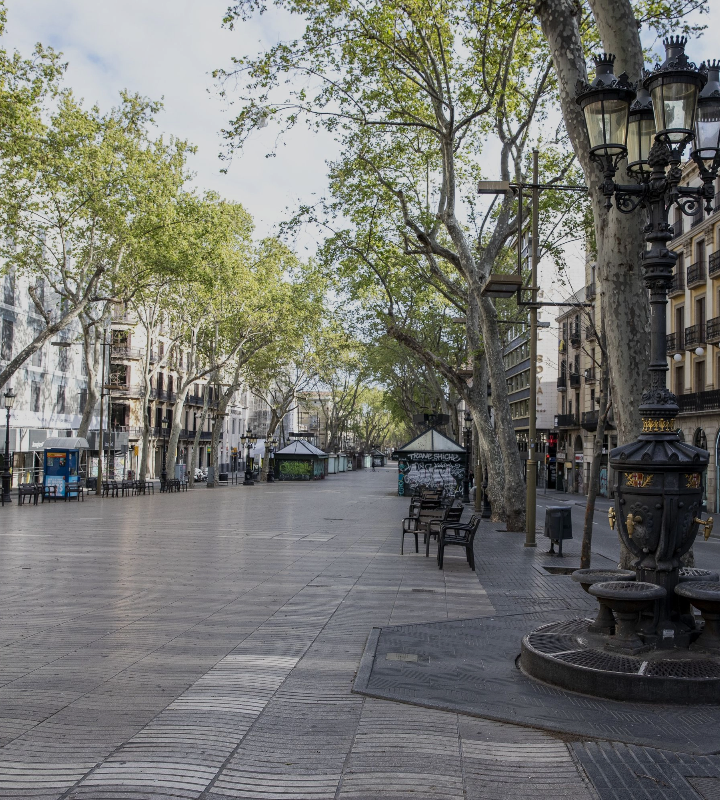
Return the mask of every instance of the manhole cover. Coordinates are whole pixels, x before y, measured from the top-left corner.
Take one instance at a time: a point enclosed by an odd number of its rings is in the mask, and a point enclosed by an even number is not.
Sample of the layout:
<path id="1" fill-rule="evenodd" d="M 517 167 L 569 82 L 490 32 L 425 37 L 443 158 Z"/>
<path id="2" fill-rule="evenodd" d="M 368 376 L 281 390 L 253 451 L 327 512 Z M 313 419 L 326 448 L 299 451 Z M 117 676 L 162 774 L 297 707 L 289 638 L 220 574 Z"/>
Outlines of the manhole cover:
<path id="1" fill-rule="evenodd" d="M 393 661 L 414 662 L 418 662 L 419 658 L 417 654 L 403 653 L 392 652 L 386 654 L 386 660 Z"/>
<path id="2" fill-rule="evenodd" d="M 704 800 L 720 800 L 720 778 L 706 777 L 687 777 L 686 779 Z"/>
<path id="3" fill-rule="evenodd" d="M 542 566 L 543 570 L 548 573 L 552 575 L 570 575 L 580 567 L 571 566 L 573 567 L 547 566 Z"/>

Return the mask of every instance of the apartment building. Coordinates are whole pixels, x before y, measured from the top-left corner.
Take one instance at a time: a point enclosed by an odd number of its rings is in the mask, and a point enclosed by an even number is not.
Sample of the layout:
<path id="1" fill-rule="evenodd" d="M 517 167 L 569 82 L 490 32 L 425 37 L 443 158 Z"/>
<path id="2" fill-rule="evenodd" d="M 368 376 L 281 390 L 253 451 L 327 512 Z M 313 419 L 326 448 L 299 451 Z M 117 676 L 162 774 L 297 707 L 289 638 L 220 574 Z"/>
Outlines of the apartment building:
<path id="1" fill-rule="evenodd" d="M 87 401 L 87 381 L 81 347 L 55 346 L 49 341 L 19 368 L 6 386 L 0 387 L 0 395 L 10 387 L 15 392 L 16 398 L 10 420 L 10 447 L 13 463 L 13 482 L 33 480 L 39 475 L 43 464 L 43 447 L 46 439 L 57 436 L 71 435 L 78 427 Z M 28 293 L 28 280 L 11 271 L 0 278 L 0 369 L 4 366 L 35 338 L 44 325 Z M 61 306 L 61 299 L 39 281 L 34 283 L 36 292 L 45 308 L 52 312 Z M 76 341 L 79 335 L 79 324 L 75 323 L 56 336 L 53 341 L 65 344 Z M 4 450 L 5 438 L 5 413 L 0 421 L 0 439 Z"/>
<path id="2" fill-rule="evenodd" d="M 720 484 L 718 473 L 720 446 L 720 193 L 717 185 L 714 206 L 710 215 L 701 209 L 692 217 L 685 216 L 676 208 L 671 219 L 675 235 L 669 246 L 679 255 L 669 298 L 667 321 L 667 345 L 670 371 L 669 386 L 677 396 L 679 408 L 678 426 L 685 440 L 710 451 L 710 462 L 704 487 L 709 511 L 717 512 L 720 508 Z M 690 162 L 683 169 L 683 183 L 696 186 L 701 183 L 696 165 Z"/>
<path id="3" fill-rule="evenodd" d="M 547 485 L 554 488 L 555 478 L 554 459 L 556 442 L 553 433 L 557 404 L 556 386 L 557 374 L 557 333 L 553 326 L 538 328 L 536 404 L 536 421 L 538 452 L 546 457 L 544 470 L 540 476 L 542 481 L 548 480 Z M 530 354 L 529 327 L 519 326 L 508 329 L 507 343 L 503 349 L 503 356 L 510 408 L 519 448 L 525 461 L 527 457 L 530 409 Z M 539 322 L 543 322 L 543 310 L 538 311 Z"/>
<path id="4" fill-rule="evenodd" d="M 586 270 L 587 285 L 566 299 L 567 307 L 558 317 L 558 349 L 559 371 L 557 379 L 558 410 L 555 427 L 557 434 L 557 488 L 574 493 L 587 494 L 590 471 L 594 454 L 594 444 L 599 416 L 599 368 L 601 358 L 596 329 L 600 324 L 600 305 L 595 303 L 596 295 L 593 264 L 588 264 Z M 600 493 L 608 497 L 611 483 L 608 462 L 608 451 L 617 445 L 617 437 L 611 413 L 608 419 L 601 458 Z"/>

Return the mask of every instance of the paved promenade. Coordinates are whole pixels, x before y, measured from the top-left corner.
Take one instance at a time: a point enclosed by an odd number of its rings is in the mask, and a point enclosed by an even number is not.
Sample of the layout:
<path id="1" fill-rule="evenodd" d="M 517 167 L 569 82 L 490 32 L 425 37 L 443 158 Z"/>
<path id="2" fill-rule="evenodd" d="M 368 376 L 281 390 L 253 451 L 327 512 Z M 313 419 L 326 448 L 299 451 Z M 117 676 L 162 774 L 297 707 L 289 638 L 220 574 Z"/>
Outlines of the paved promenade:
<path id="1" fill-rule="evenodd" d="M 65 800 L 279 798 L 300 800 L 424 798 L 495 799 L 717 797 L 695 791 L 681 778 L 684 794 L 662 794 L 655 783 L 642 795 L 620 770 L 598 768 L 605 745 L 574 746 L 571 739 L 539 730 L 355 695 L 351 688 L 371 628 L 506 614 L 523 592 L 509 586 L 510 606 L 497 588 L 487 595 L 479 550 L 477 575 L 468 568 L 461 550 L 447 554 L 443 572 L 421 554 L 399 555 L 399 523 L 408 502 L 396 496 L 393 468 L 335 476 L 318 483 L 261 485 L 160 495 L 0 509 L 0 799 Z M 541 558 L 539 551 L 523 551 L 521 535 L 505 534 L 509 558 Z M 716 781 L 710 764 L 704 780 Z"/>

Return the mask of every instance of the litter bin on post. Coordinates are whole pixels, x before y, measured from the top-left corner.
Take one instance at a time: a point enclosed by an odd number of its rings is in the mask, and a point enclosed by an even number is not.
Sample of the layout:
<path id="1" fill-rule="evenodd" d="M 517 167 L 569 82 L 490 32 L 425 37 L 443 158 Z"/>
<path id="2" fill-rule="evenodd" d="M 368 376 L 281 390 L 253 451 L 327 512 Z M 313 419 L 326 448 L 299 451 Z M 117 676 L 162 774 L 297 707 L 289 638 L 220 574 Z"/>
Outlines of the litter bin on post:
<path id="1" fill-rule="evenodd" d="M 563 557 L 562 548 L 562 543 L 564 539 L 572 539 L 571 507 L 562 507 L 549 507 L 546 509 L 545 524 L 545 536 L 550 539 L 550 550 L 547 552 L 551 555 L 556 555 L 553 544 L 558 543 L 558 557 Z"/>

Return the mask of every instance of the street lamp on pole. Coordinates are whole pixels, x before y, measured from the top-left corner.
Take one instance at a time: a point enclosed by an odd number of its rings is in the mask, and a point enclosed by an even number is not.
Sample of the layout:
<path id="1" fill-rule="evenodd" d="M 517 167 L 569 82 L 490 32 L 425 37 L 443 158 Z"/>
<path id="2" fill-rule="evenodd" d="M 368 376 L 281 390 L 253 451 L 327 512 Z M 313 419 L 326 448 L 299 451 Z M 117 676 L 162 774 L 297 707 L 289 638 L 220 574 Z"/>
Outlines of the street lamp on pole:
<path id="1" fill-rule="evenodd" d="M 471 426 L 472 422 L 472 415 L 466 410 L 464 414 L 463 437 L 463 444 L 466 451 L 466 456 L 465 469 L 463 481 L 463 486 L 462 503 L 470 503 L 469 490 L 469 479 L 471 452 L 472 448 L 471 444 L 472 430 Z"/>
<path id="2" fill-rule="evenodd" d="M 243 445 L 247 447 L 247 452 L 245 468 L 245 478 L 242 485 L 249 486 L 255 485 L 252 477 L 251 453 L 252 448 L 257 441 L 257 436 L 248 428 L 245 434 L 240 436 Z"/>
<path id="3" fill-rule="evenodd" d="M 160 480 L 161 484 L 160 489 L 161 492 L 165 492 L 167 488 L 167 481 L 166 458 L 167 454 L 166 441 L 169 423 L 168 417 L 164 416 L 161 421 L 161 427 L 163 438 L 162 460 L 162 464 Z"/>
<path id="4" fill-rule="evenodd" d="M 10 413 L 12 409 L 16 395 L 10 386 L 4 394 L 4 403 L 6 411 L 6 420 L 5 443 L 4 460 L 2 478 L 2 490 L 4 502 L 11 502 L 11 481 L 12 477 L 10 461 Z"/>
<path id="5" fill-rule="evenodd" d="M 681 557 L 690 549 L 702 523 L 708 536 L 712 523 L 697 519 L 702 503 L 702 476 L 709 462 L 708 451 L 679 441 L 676 419 L 679 409 L 676 396 L 666 387 L 667 357 L 666 326 L 667 296 L 678 255 L 667 247 L 675 232 L 668 219 L 672 205 L 689 217 L 713 209 L 714 185 L 720 165 L 720 71 L 716 62 L 698 67 L 685 55 L 685 37 L 670 37 L 665 40 L 666 60 L 645 74 L 641 89 L 636 90 L 625 75 L 613 75 L 614 55 L 603 54 L 596 57 L 597 74 L 593 82 L 580 87 L 576 100 L 583 111 L 590 145 L 590 157 L 603 171 L 602 191 L 608 211 L 614 198 L 617 212 L 629 214 L 639 207 L 646 211 L 645 239 L 647 246 L 641 256 L 643 278 L 650 295 L 651 315 L 650 386 L 642 393 L 640 408 L 644 430 L 637 440 L 610 451 L 610 464 L 615 471 L 615 504 L 610 514 L 611 525 L 617 524 L 621 539 L 632 555 L 638 581 L 651 582 L 666 589 L 665 599 L 659 602 L 652 628 L 644 631 L 646 641 L 673 636 L 675 644 L 688 641 L 688 630 L 681 625 L 674 597 Z M 697 166 L 702 186 L 681 186 L 683 151 L 695 139 L 691 157 Z M 625 157 L 632 184 L 617 184 L 614 177 Z M 655 517 L 652 508 L 663 510 Z"/>
<path id="6" fill-rule="evenodd" d="M 267 482 L 275 482 L 274 473 L 274 451 L 278 444 L 278 440 L 274 437 L 266 439 L 265 443 L 266 449 L 266 455 L 268 459 L 268 465 Z"/>

